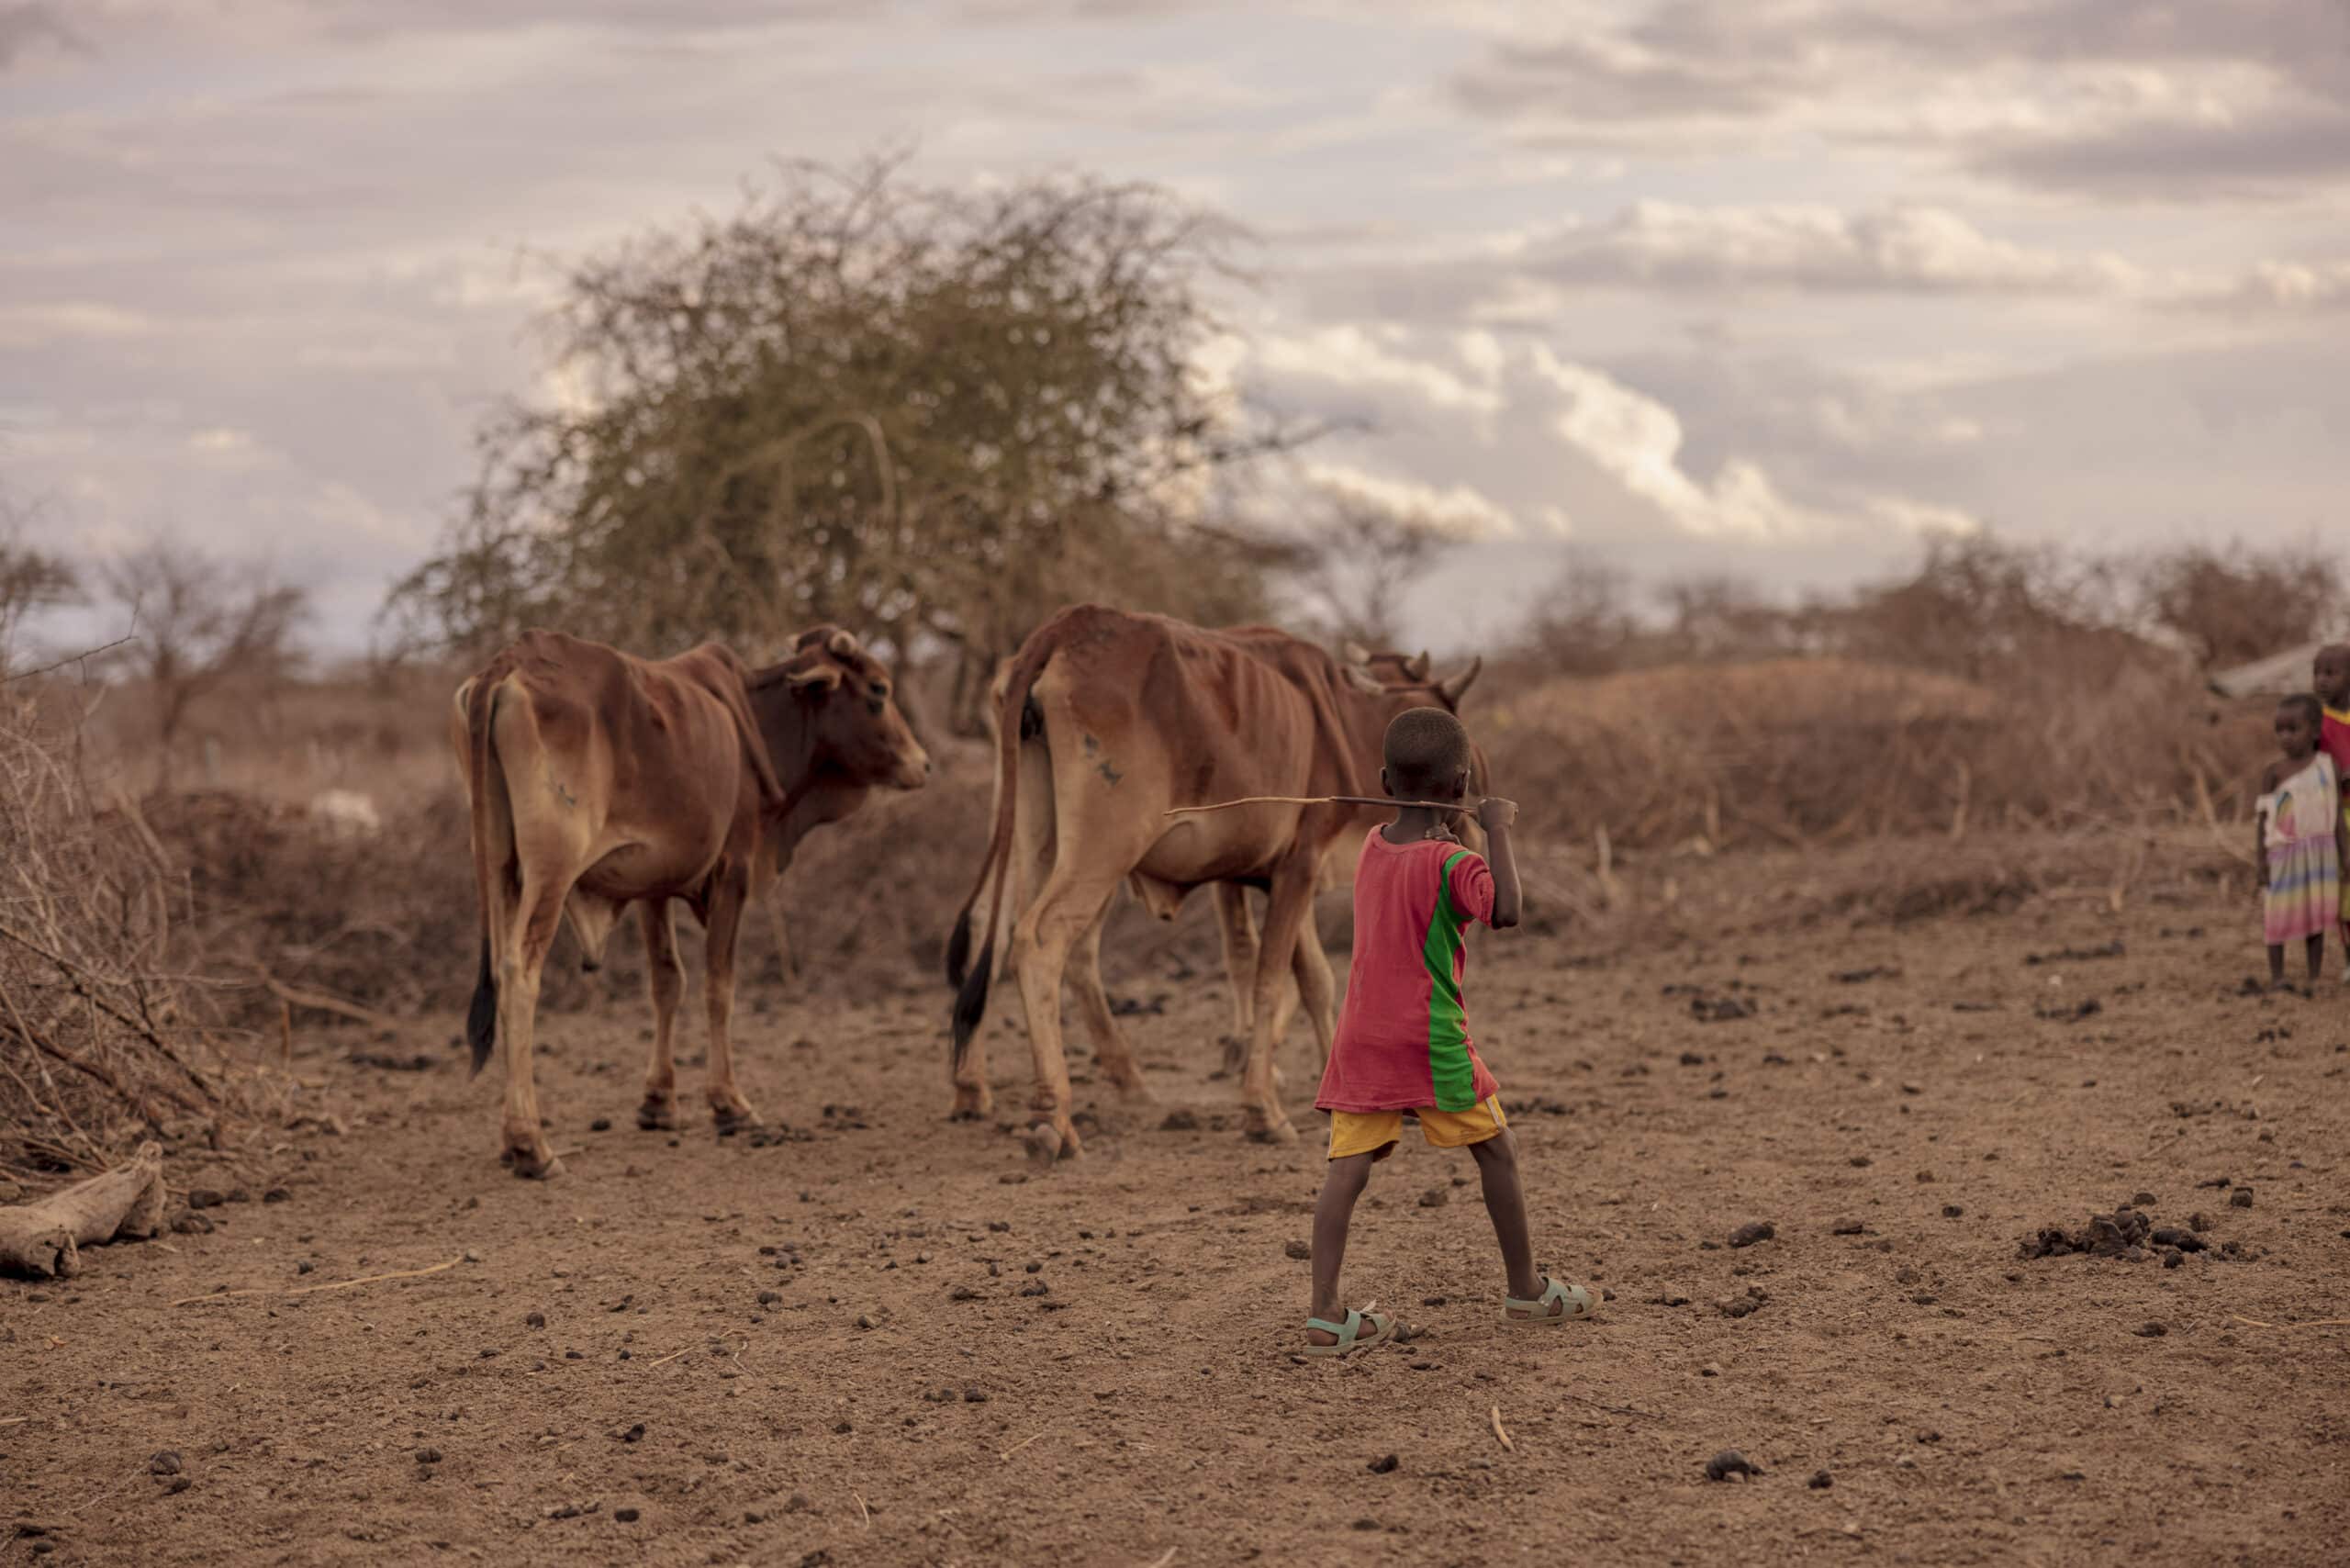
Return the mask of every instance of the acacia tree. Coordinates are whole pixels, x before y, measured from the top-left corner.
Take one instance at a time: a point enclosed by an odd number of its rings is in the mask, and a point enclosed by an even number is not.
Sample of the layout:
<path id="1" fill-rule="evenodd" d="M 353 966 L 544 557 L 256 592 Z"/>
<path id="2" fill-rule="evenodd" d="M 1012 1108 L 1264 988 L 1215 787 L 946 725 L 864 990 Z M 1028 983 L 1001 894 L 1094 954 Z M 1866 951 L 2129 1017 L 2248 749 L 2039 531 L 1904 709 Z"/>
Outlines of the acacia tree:
<path id="1" fill-rule="evenodd" d="M 440 554 L 395 588 L 390 608 L 411 635 L 478 645 L 547 623 L 654 652 L 715 633 L 757 651 L 809 622 L 841 621 L 901 658 L 918 645 L 951 644 L 978 678 L 1057 605 L 1094 596 L 1219 621 L 1257 613 L 1259 563 L 1245 538 L 1201 533 L 1192 524 L 1213 472 L 1296 437 L 1245 410 L 1199 375 L 1200 351 L 1222 330 L 1202 291 L 1225 266 L 1233 232 L 1152 187 L 1048 178 L 971 195 L 913 186 L 889 162 L 842 173 L 793 164 L 730 217 L 654 232 L 572 267 L 549 323 L 566 401 L 508 407 L 484 431 L 482 470 Z"/>
<path id="2" fill-rule="evenodd" d="M 306 592 L 170 541 L 158 540 L 107 561 L 97 571 L 105 593 L 127 610 L 138 634 L 126 657 L 148 682 L 153 710 L 160 780 L 169 782 L 173 748 L 196 701 L 230 680 L 275 678 L 290 664 L 293 633 L 308 610 Z"/>

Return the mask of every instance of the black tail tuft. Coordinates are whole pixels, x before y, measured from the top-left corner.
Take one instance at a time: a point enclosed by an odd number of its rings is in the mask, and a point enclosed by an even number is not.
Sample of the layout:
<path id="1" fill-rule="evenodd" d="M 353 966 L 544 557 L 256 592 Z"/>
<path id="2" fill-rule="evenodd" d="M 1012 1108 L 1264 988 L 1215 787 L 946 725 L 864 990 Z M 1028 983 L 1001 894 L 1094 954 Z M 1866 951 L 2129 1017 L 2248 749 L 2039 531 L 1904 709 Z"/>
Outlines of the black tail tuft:
<path id="1" fill-rule="evenodd" d="M 477 1075 L 491 1055 L 495 1040 L 497 1018 L 497 983 L 492 966 L 489 942 L 485 938 L 480 946 L 480 961 L 476 988 L 473 995 L 467 1019 L 467 1037 L 472 1050 L 472 1072 Z"/>
<path id="2" fill-rule="evenodd" d="M 993 965 L 992 940 L 982 946 L 977 965 L 962 980 L 953 1013 L 953 1042 L 951 1061 L 955 1069 L 959 1070 L 965 1058 L 968 1043 L 984 1017 Z"/>
<path id="3" fill-rule="evenodd" d="M 946 977 L 950 985 L 958 988 L 964 985 L 968 973 L 970 942 L 971 911 L 967 908 L 959 917 L 954 928 L 946 950 Z"/>

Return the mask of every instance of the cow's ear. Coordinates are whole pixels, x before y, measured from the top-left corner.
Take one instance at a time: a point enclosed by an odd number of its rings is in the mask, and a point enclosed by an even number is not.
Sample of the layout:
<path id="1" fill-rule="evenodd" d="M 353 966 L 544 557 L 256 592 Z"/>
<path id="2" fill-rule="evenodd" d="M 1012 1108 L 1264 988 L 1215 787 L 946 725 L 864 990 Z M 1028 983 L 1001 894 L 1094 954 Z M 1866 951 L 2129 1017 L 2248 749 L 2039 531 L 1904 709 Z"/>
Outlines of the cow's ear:
<path id="1" fill-rule="evenodd" d="M 1462 697 L 1482 670 L 1482 655 L 1477 655 L 1464 667 L 1435 682 L 1435 688 L 1449 706 L 1457 707 Z"/>
<path id="2" fill-rule="evenodd" d="M 1343 644 L 1341 651 L 1343 661 L 1350 666 L 1366 666 L 1371 657 L 1370 651 L 1359 643 L 1348 641 Z"/>
<path id="3" fill-rule="evenodd" d="M 1348 663 L 1340 666 L 1341 674 L 1347 684 L 1358 690 L 1369 695 L 1382 695 L 1385 689 L 1379 681 L 1364 669 L 1354 664 Z"/>
<path id="4" fill-rule="evenodd" d="M 838 688 L 842 680 L 842 673 L 837 666 L 820 661 L 811 664 L 805 669 L 786 670 L 783 677 L 786 684 L 799 689 L 828 691 Z"/>
<path id="5" fill-rule="evenodd" d="M 834 630 L 824 643 L 827 649 L 836 656 L 844 659 L 853 657 L 859 652 L 857 641 L 852 633 L 845 630 Z"/>
<path id="6" fill-rule="evenodd" d="M 1414 681 L 1424 681 L 1427 679 L 1431 665 L 1431 655 L 1425 648 L 1414 658 L 1404 662 L 1404 668 Z"/>

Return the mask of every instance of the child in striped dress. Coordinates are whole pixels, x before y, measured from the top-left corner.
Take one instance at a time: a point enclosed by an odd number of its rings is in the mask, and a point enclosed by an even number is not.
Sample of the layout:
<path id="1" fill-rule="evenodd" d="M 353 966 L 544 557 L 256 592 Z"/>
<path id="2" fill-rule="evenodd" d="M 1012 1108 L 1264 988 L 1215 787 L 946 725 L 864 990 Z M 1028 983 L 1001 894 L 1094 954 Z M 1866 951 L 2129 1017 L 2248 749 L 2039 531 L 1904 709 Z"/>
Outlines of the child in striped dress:
<path id="1" fill-rule="evenodd" d="M 2333 758 L 2320 745 L 2323 707 L 2313 694 L 2298 694 L 2285 698 L 2277 710 L 2275 730 L 2282 756 L 2265 769 L 2256 812 L 2257 865 L 2272 986 L 2284 986 L 2286 945 L 2298 939 L 2305 943 L 2309 978 L 2314 983 L 2322 972 L 2325 932 L 2341 919 L 2342 867 L 2350 854 L 2342 806 L 2340 779 Z"/>
<path id="2" fill-rule="evenodd" d="M 2311 689 L 2322 707 L 2319 747 L 2333 760 L 2337 778 L 2350 778 L 2350 645 L 2337 643 L 2322 646 L 2313 657 Z M 2350 954 L 2350 902 L 2342 910 L 2341 934 L 2345 944 L 2345 954 Z M 2343 984 L 2350 985 L 2350 962 L 2344 962 L 2342 972 Z M 2345 878 L 2344 899 L 2350 901 L 2350 878 Z M 2350 799 L 2344 803 L 2345 816 L 2350 816 Z M 2344 868 L 2350 870 L 2350 860 L 2345 860 Z"/>

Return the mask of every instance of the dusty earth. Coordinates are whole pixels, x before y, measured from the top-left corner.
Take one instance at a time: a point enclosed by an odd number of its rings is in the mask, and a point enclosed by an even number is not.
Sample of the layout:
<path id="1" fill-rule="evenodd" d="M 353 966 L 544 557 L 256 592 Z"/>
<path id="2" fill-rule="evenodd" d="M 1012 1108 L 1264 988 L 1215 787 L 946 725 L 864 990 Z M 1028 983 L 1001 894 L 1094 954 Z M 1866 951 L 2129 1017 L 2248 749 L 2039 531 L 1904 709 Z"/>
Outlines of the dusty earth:
<path id="1" fill-rule="evenodd" d="M 1548 1265 L 1611 1293 L 1592 1325 L 1511 1328 L 1469 1160 L 1410 1144 L 1373 1180 L 1350 1259 L 1349 1298 L 1403 1309 L 1419 1336 L 1343 1365 L 1297 1361 L 1318 1148 L 1248 1146 L 1211 1068 L 1226 1012 L 1220 980 L 1163 961 L 1123 986 L 1157 1103 L 1134 1107 L 1081 1085 L 1097 1122 L 1087 1159 L 1034 1178 L 1004 1129 L 945 1124 L 942 991 L 836 1010 L 773 995 L 744 1010 L 747 1089 L 789 1141 L 635 1131 L 642 1004 L 551 1019 L 541 1081 L 566 1177 L 528 1185 L 498 1169 L 493 1081 L 468 1081 L 445 1018 L 378 1037 L 320 1034 L 298 1061 L 348 1134 L 290 1136 L 213 1231 L 95 1250 L 73 1282 L 0 1285 L 0 1562 L 1223 1563 L 1227 1562 L 2343 1562 L 2350 1523 L 2350 994 L 2240 995 L 2261 958 L 2241 907 L 2105 908 L 2045 902 L 2009 917 L 1772 934 L 1596 961 L 1566 938 L 1516 935 L 1490 943 L 1472 976 L 1472 1019 L 1505 1088 Z M 2155 1226 L 2204 1227 L 2182 1261 L 2020 1255 L 2043 1225 L 2076 1229 L 2143 1193 Z M 991 1041 L 1002 1102 L 1024 1103 L 1025 1049 L 1001 1017 Z M 1287 1052 L 1292 1115 L 1315 1129 L 1302 1028 Z M 299 1295 L 275 1294 L 455 1260 L 439 1272 Z M 1763 1473 L 1711 1483 L 1707 1462 L 1730 1448 Z"/>

